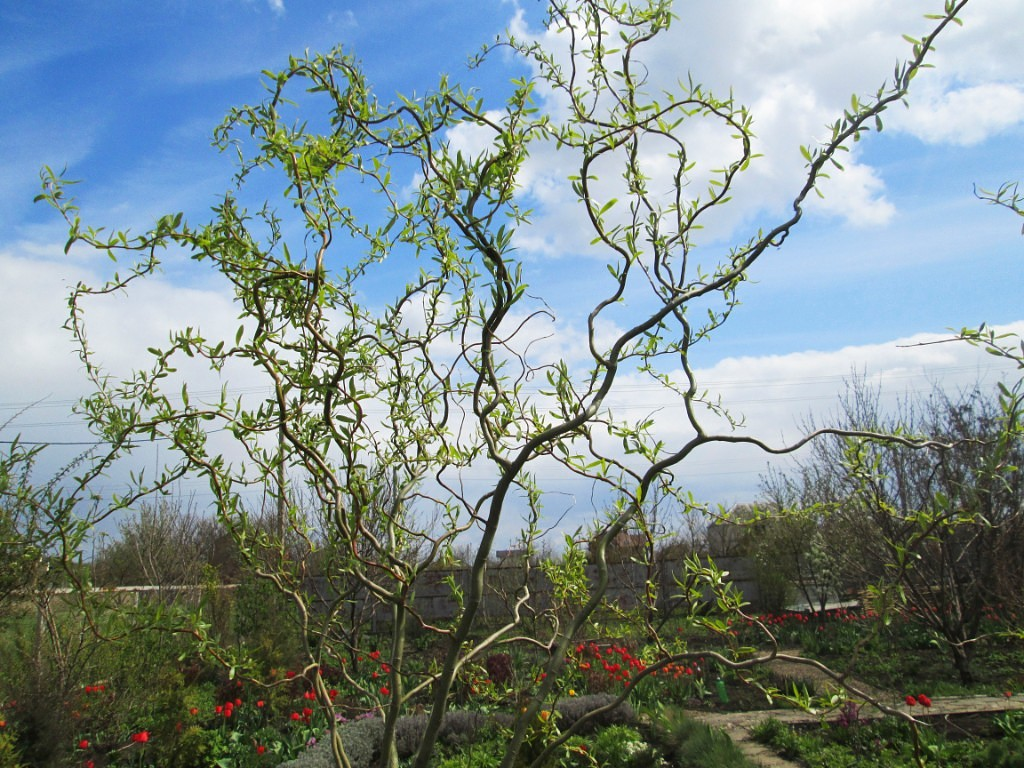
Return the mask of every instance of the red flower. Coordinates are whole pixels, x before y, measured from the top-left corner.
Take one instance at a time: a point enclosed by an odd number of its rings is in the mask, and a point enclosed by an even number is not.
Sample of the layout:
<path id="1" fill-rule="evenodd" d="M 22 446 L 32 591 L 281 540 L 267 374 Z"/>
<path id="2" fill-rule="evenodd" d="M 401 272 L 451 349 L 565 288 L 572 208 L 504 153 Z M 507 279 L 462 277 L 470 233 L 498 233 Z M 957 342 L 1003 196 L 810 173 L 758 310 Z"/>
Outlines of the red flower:
<path id="1" fill-rule="evenodd" d="M 301 715 L 297 712 L 292 712 L 290 716 L 291 721 L 296 721 L 301 719 Z"/>
<path id="2" fill-rule="evenodd" d="M 923 694 L 919 694 L 917 698 L 918 702 L 921 706 L 926 708 L 931 707 L 932 703 L 930 699 L 927 695 Z"/>
<path id="3" fill-rule="evenodd" d="M 150 735 L 149 732 L 145 730 L 131 735 L 131 741 L 137 743 L 148 743 Z"/>
<path id="4" fill-rule="evenodd" d="M 304 717 L 308 718 L 313 714 L 313 710 L 309 707 L 305 707 L 304 709 L 303 707 L 302 713 Z"/>
<path id="5" fill-rule="evenodd" d="M 388 687 L 384 686 L 383 685 L 380 689 L 380 691 L 381 695 L 386 696 L 390 695 L 390 691 Z"/>
<path id="6" fill-rule="evenodd" d="M 258 700 L 255 705 L 259 708 L 264 708 L 265 704 L 264 700 Z"/>
<path id="7" fill-rule="evenodd" d="M 189 713 L 190 715 L 195 716 L 198 714 L 198 708 L 194 707 L 190 708 Z"/>
<path id="8" fill-rule="evenodd" d="M 375 661 L 380 659 L 381 653 L 379 650 L 374 650 L 376 651 L 372 651 L 369 655 L 371 659 Z"/>
<path id="9" fill-rule="evenodd" d="M 293 671 L 287 671 L 286 674 L 286 678 L 289 679 L 293 679 L 296 675 L 297 674 Z"/>
<path id="10" fill-rule="evenodd" d="M 261 755 L 265 753 L 266 749 L 267 748 L 263 745 L 257 745 L 256 750 L 257 754 Z"/>
<path id="11" fill-rule="evenodd" d="M 215 714 L 219 715 L 223 713 L 224 707 L 221 705 L 216 705 L 215 708 Z"/>
<path id="12" fill-rule="evenodd" d="M 88 748 L 90 743 L 87 739 L 82 739 L 78 744 L 78 749 L 84 750 Z"/>
<path id="13" fill-rule="evenodd" d="M 912 707 L 916 705 L 917 701 L 915 697 L 911 695 L 906 695 L 905 700 L 907 706 Z"/>
<path id="14" fill-rule="evenodd" d="M 1008 698 L 1012 697 L 1014 693 L 1010 690 L 1006 690 L 1003 695 Z"/>

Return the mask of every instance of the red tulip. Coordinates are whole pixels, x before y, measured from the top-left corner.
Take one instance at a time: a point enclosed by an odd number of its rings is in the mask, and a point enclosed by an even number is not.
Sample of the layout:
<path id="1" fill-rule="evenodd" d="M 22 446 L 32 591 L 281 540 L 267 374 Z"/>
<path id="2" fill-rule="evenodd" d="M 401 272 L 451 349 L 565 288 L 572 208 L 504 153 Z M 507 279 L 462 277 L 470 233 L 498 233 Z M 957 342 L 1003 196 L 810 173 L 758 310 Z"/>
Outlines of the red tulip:
<path id="1" fill-rule="evenodd" d="M 930 699 L 927 695 L 923 694 L 919 694 L 917 698 L 919 704 L 926 708 L 931 707 L 932 703 Z"/>
<path id="2" fill-rule="evenodd" d="M 906 704 L 911 707 L 915 706 L 918 703 L 915 697 L 911 695 L 906 695 L 905 700 Z"/>

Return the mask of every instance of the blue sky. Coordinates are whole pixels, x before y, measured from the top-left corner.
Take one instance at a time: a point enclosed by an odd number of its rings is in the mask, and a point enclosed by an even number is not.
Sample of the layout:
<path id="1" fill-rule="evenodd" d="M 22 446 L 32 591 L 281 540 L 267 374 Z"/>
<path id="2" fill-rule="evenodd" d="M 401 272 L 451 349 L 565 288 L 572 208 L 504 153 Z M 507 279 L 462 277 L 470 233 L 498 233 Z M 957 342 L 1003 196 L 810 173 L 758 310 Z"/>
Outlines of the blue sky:
<path id="1" fill-rule="evenodd" d="M 542 6 L 527 0 L 315 2 L 292 0 L 176 0 L 172 2 L 0 2 L 0 150 L 5 154 L 0 183 L 0 277 L 5 295 L 1 351 L 9 366 L 0 382 L 0 420 L 26 403 L 48 398 L 10 428 L 32 441 L 83 437 L 68 414 L 69 403 L 85 391 L 63 322 L 67 290 L 79 279 L 94 279 L 106 269 L 101 259 L 61 249 L 66 234 L 51 209 L 33 203 L 40 166 L 66 167 L 88 223 L 140 230 L 160 214 L 181 210 L 200 220 L 230 184 L 231 160 L 209 147 L 212 130 L 231 106 L 261 100 L 260 70 L 284 67 L 288 55 L 342 44 L 360 59 L 381 98 L 430 90 L 442 72 L 479 88 L 497 109 L 510 78 L 530 71 L 521 63 L 497 56 L 483 71 L 467 72 L 466 57 L 510 25 L 553 46 L 559 43 L 539 27 Z M 975 199 L 972 189 L 1024 178 L 1024 14 L 1017 0 L 972 0 L 963 15 L 964 25 L 940 41 L 934 68 L 919 77 L 909 107 L 886 112 L 886 132 L 861 141 L 785 247 L 758 265 L 740 294 L 742 305 L 696 360 L 705 382 L 745 413 L 752 428 L 789 438 L 808 411 L 829 409 L 849 372 L 861 371 L 892 395 L 925 389 L 935 380 L 956 387 L 1000 372 L 966 348 L 907 346 L 981 321 L 1024 331 L 1020 297 L 1024 252 L 1019 219 Z M 763 159 L 756 161 L 730 207 L 703 236 L 701 247 L 713 254 L 780 217 L 800 180 L 799 146 L 820 138 L 854 93 L 873 93 L 908 50 L 900 34 L 925 31 L 924 13 L 941 10 L 941 1 L 853 0 L 839 4 L 789 0 L 693 0 L 678 3 L 679 22 L 650 52 L 652 79 L 667 86 L 688 73 L 716 90 L 729 89 L 752 109 Z M 222 286 L 193 264 L 171 261 L 158 285 L 95 316 L 95 334 L 117 370 L 145 360 L 145 338 L 161 339 L 177 323 L 232 328 L 236 312 Z M 539 152 L 525 192 L 536 207 L 535 225 L 521 240 L 522 257 L 559 296 L 559 310 L 570 320 L 605 271 L 575 238 L 573 201 L 563 192 L 547 193 L 567 172 L 556 155 Z M 713 454 L 697 457 L 686 479 L 704 499 L 729 503 L 749 499 L 766 464 L 762 456 Z M 694 136 L 710 167 L 723 147 L 714 137 Z M 649 392 L 637 383 L 634 399 L 646 401 Z"/>

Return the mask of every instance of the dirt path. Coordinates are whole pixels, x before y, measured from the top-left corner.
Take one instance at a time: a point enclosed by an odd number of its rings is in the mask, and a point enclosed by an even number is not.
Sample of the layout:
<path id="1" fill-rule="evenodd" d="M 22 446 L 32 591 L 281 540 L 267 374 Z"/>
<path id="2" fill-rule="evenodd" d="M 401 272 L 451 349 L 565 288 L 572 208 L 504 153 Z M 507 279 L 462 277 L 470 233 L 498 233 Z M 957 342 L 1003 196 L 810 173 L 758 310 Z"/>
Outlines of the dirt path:
<path id="1" fill-rule="evenodd" d="M 753 741 L 752 730 L 761 721 L 772 717 L 786 724 L 819 723 L 822 716 L 795 709 L 774 709 L 757 711 L 720 713 L 695 712 L 693 716 L 711 726 L 723 730 L 754 764 L 766 768 L 799 768 L 799 764 L 780 757 L 770 749 Z M 994 713 L 1009 710 L 1024 710 L 1024 697 L 1009 698 L 1001 696 L 968 696 L 933 698 L 931 707 L 926 710 L 918 708 L 918 712 L 932 716 L 959 714 Z M 800 680 L 813 682 L 817 690 L 822 691 L 839 686 L 821 671 L 797 662 L 773 661 L 769 667 L 773 675 L 781 679 Z M 880 690 L 851 679 L 850 685 L 871 695 L 885 706 L 907 709 L 902 696 Z M 870 705 L 864 705 L 860 717 L 881 717 L 883 712 Z M 834 718 L 834 713 L 827 717 Z"/>

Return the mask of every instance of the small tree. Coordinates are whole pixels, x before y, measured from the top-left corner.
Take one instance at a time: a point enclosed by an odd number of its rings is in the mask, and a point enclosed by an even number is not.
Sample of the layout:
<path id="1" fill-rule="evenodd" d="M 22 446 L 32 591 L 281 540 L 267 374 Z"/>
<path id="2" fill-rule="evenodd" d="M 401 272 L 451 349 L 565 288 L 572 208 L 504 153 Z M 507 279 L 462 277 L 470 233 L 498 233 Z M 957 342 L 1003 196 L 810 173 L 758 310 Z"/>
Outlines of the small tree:
<path id="1" fill-rule="evenodd" d="M 389 612 L 387 685 L 365 692 L 385 715 L 382 763 L 396 765 L 395 724 L 409 701 L 425 697 L 429 716 L 413 765 L 427 768 L 460 671 L 501 643 L 542 650 L 543 673 L 527 686 L 501 765 L 515 765 L 541 709 L 551 704 L 568 650 L 589 629 L 608 587 L 608 548 L 625 529 L 650 530 L 641 514 L 656 489 L 671 485 L 671 470 L 713 443 L 747 443 L 772 453 L 792 452 L 815 434 L 783 447 L 716 426 L 729 413 L 699 388 L 690 353 L 730 317 L 750 267 L 782 245 L 804 214 L 804 204 L 848 144 L 879 126 L 883 110 L 903 99 L 937 38 L 967 1 L 950 0 L 889 83 L 867 98 L 856 97 L 821 145 L 803 148 L 808 163 L 787 215 L 724 253 L 698 264 L 693 237 L 713 210 L 725 204 L 753 156 L 750 113 L 691 80 L 676 94 L 657 92 L 647 82 L 642 50 L 673 20 L 669 0 L 630 5 L 593 0 L 549 5 L 548 27 L 564 33 L 565 49 L 558 54 L 512 36 L 499 43 L 532 65 L 536 77 L 516 81 L 500 109 L 442 79 L 435 91 L 388 106 L 377 101 L 355 60 L 340 51 L 295 59 L 269 78 L 265 102 L 233 110 L 215 135 L 220 148 L 239 150 L 238 192 L 228 193 L 208 224 L 194 225 L 172 213 L 144 234 L 107 236 L 83 226 L 59 176 L 46 172 L 44 195 L 70 223 L 70 241 L 137 261 L 105 286 L 76 288 L 68 324 L 96 392 L 81 407 L 95 430 L 119 447 L 159 436 L 173 458 L 155 479 L 133 484 L 127 497 L 159 491 L 186 474 L 203 477 L 248 566 L 294 603 L 303 639 L 307 676 L 328 708 L 331 700 L 315 671 L 358 642 L 337 629 L 343 606 L 365 592 Z M 573 159 L 572 184 L 595 246 L 605 255 L 590 312 L 580 325 L 587 365 L 547 356 L 533 342 L 551 330 L 552 309 L 529 284 L 531 264 L 517 257 L 517 238 L 529 219 L 517 194 L 529 152 L 546 142 Z M 189 326 L 152 351 L 153 366 L 126 377 L 108 377 L 86 341 L 87 299 L 126 288 L 158 269 L 160 251 L 172 246 L 221 274 L 244 314 L 236 332 L 223 339 Z M 542 547 L 545 490 L 536 479 L 553 468 L 605 490 L 612 513 L 593 528 L 596 577 L 586 580 L 582 536 L 569 536 L 560 559 L 545 566 L 562 610 L 538 610 L 530 633 L 522 630 L 534 601 L 524 576 L 507 623 L 481 629 L 484 571 L 504 522 L 519 509 L 528 556 Z M 609 408 L 627 373 L 647 376 L 680 404 L 690 435 L 671 445 L 659 440 L 654 419 L 626 419 Z M 220 375 L 257 369 L 271 394 L 257 403 L 229 394 L 201 403 L 175 374 L 181 358 L 199 358 Z M 473 545 L 466 581 L 450 584 L 458 609 L 450 620 L 434 623 L 417 610 L 414 593 L 431 568 L 469 540 Z M 306 566 L 286 553 L 285 533 L 307 543 L 330 542 L 330 569 L 348 585 L 324 611 L 314 611 L 305 587 Z M 698 193 L 686 187 L 694 166 L 683 137 L 690 124 L 726 131 L 735 153 Z M 246 183 L 256 169 L 277 174 L 291 209 L 246 211 L 241 202 Z M 412 630 L 432 633 L 441 647 L 436 669 L 421 677 L 407 676 L 407 638 Z M 275 533 L 260 531 L 246 510 L 243 491 L 255 485 L 277 497 L 283 523 Z M 377 307 L 366 304 L 362 286 L 380 270 L 408 266 L 392 301 Z M 695 590 L 713 589 L 724 611 L 741 610 L 715 569 L 693 562 Z M 319 531 L 289 503 L 286 485 L 306 485 L 324 517 Z M 658 638 L 645 605 L 637 618 L 666 662 L 709 652 L 674 648 Z M 480 140 L 475 154 L 454 149 L 451 135 L 470 130 Z M 651 156 L 670 172 L 668 193 L 649 179 Z M 540 766 L 586 718 L 533 757 Z M 232 462 L 213 436 L 229 436 L 244 461 Z M 538 84 L 553 96 L 551 113 L 540 112 L 534 98 Z M 376 207 L 349 199 L 355 189 L 375 192 Z M 716 655 L 723 664 L 744 667 L 764 660 Z M 470 491 L 465 474 L 490 478 L 484 491 Z M 338 765 L 348 764 L 337 730 L 331 738 Z M 194 628 L 207 650 L 227 654 Z M 128 507 L 117 499 L 97 517 Z M 908 446 L 927 442 L 894 436 Z"/>
<path id="2" fill-rule="evenodd" d="M 837 555 L 847 543 L 834 505 L 821 499 L 831 498 L 815 480 L 815 467 L 805 465 L 792 475 L 771 471 L 762 480 L 761 500 L 758 509 L 753 555 L 760 568 L 776 574 L 797 593 L 806 605 L 824 614 L 829 600 L 842 599 L 847 589 Z"/>
<path id="3" fill-rule="evenodd" d="M 884 607 L 890 606 L 932 630 L 944 643 L 964 684 L 973 682 L 971 662 L 987 609 L 1005 601 L 1018 602 L 1021 572 L 1019 550 L 1024 544 L 1024 479 L 1019 470 L 1024 456 L 1016 405 L 975 389 L 954 398 L 937 388 L 928 399 L 904 403 L 897 414 L 881 414 L 875 395 L 856 385 L 845 404 L 848 427 L 938 436 L 948 447 L 913 452 L 891 444 L 836 438 L 819 442 L 795 482 L 803 499 L 813 497 L 833 511 L 829 518 L 838 535 L 831 541 L 830 558 L 844 569 L 848 577 L 869 588 Z"/>

